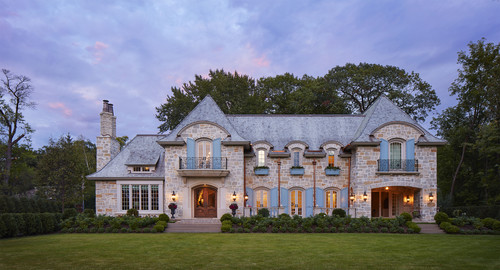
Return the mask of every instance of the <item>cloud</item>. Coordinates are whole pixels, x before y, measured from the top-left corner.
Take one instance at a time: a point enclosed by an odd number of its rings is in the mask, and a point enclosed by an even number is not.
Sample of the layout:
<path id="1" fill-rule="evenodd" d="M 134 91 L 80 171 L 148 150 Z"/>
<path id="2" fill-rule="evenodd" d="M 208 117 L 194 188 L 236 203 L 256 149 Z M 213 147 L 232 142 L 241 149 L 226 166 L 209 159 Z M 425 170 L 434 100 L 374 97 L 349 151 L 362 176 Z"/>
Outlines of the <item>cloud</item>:
<path id="1" fill-rule="evenodd" d="M 57 102 L 53 103 L 49 103 L 48 106 L 52 109 L 60 111 L 67 117 L 71 117 L 73 115 L 73 111 L 67 107 L 64 103 L 60 102 Z"/>
<path id="2" fill-rule="evenodd" d="M 86 47 L 86 50 L 92 54 L 94 61 L 92 62 L 97 63 L 98 63 L 102 61 L 103 57 L 104 57 L 105 51 L 109 46 L 109 45 L 99 41 L 96 41 L 94 45 Z"/>

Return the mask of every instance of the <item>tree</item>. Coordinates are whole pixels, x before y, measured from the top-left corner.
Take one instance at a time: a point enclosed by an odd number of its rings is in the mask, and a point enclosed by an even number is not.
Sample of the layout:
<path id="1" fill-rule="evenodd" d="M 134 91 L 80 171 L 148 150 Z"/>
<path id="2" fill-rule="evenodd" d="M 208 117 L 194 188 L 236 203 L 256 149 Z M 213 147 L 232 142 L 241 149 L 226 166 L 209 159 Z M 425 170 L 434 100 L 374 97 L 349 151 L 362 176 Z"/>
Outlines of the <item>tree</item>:
<path id="1" fill-rule="evenodd" d="M 385 66 L 374 64 L 361 63 L 357 65 L 348 62 L 345 66 L 337 66 L 329 71 L 324 78 L 328 88 L 332 92 L 338 92 L 347 103 L 348 109 L 353 112 L 363 113 L 381 95 L 385 95 L 408 114 L 418 121 L 423 121 L 427 116 L 440 102 L 435 92 L 428 83 L 420 79 L 418 73 L 408 73 L 404 70 L 393 66 Z"/>
<path id="2" fill-rule="evenodd" d="M 462 66 L 458 71 L 458 76 L 449 89 L 450 93 L 457 96 L 458 102 L 456 106 L 447 109 L 431 122 L 441 136 L 448 140 L 450 151 L 447 151 L 448 155 L 440 155 L 442 159 L 453 160 L 453 172 L 446 176 L 441 174 L 439 179 L 450 178 L 440 183 L 450 183 L 445 189 L 450 191 L 448 195 L 451 201 L 457 203 L 474 204 L 487 202 L 491 203 L 500 202 L 499 192 L 500 186 L 498 179 L 500 172 L 500 143 L 499 139 L 500 129 L 498 124 L 500 120 L 500 44 L 486 43 L 484 38 L 475 43 L 468 43 L 468 52 L 462 51 L 458 53 L 458 63 Z M 455 190 L 461 190 L 456 195 Z M 454 201 L 457 196 L 459 201 Z M 451 171 L 447 167 L 445 171 Z"/>
<path id="3" fill-rule="evenodd" d="M 257 90 L 255 80 L 246 75 L 241 75 L 236 72 L 234 74 L 220 70 L 209 71 L 208 79 L 196 74 L 194 82 L 184 83 L 181 88 L 176 87 L 172 87 L 172 96 L 168 96 L 166 103 L 156 108 L 157 112 L 156 118 L 163 123 L 159 127 L 160 131 L 163 132 L 175 128 L 200 101 L 209 93 L 224 113 L 232 114 L 247 113 L 262 113 L 265 108 L 264 100 L 265 96 Z"/>
<path id="4" fill-rule="evenodd" d="M 95 145 L 83 139 L 74 141 L 69 134 L 55 141 L 51 138 L 48 146 L 44 146 L 41 152 L 40 160 L 38 164 L 36 184 L 40 196 L 57 199 L 62 204 L 62 211 L 69 204 L 74 204 L 79 202 L 88 186 L 93 185 L 84 177 L 95 171 Z"/>
<path id="5" fill-rule="evenodd" d="M 5 141 L 6 148 L 5 155 L 5 168 L 3 174 L 3 184 L 8 187 L 10 178 L 12 163 L 12 150 L 15 145 L 33 131 L 28 123 L 26 122 L 22 113 L 25 108 L 35 108 L 35 103 L 30 101 L 30 97 L 33 91 L 33 88 L 28 77 L 20 75 L 11 74 L 9 70 L 2 69 L 5 78 L 2 79 L 2 84 L 0 87 L 0 131 L 2 136 Z"/>

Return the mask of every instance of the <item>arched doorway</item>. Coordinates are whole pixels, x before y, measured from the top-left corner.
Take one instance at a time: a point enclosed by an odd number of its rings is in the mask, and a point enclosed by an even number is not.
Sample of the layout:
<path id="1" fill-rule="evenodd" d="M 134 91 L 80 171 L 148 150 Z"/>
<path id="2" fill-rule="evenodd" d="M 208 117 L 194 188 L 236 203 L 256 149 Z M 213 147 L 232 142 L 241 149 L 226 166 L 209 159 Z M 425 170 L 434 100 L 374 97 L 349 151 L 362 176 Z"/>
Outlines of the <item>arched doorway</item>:
<path id="1" fill-rule="evenodd" d="M 213 187 L 205 186 L 200 187 L 196 187 L 192 190 L 194 190 L 194 218 L 217 218 L 217 189 Z"/>

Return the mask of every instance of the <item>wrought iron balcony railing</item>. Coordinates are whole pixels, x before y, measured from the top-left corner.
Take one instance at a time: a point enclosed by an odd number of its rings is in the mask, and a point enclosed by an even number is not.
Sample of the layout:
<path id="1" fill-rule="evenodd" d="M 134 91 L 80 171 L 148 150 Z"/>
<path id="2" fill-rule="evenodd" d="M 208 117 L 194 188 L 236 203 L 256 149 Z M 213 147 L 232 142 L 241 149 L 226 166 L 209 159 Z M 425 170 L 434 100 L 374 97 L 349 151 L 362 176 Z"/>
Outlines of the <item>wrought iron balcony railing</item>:
<path id="1" fill-rule="evenodd" d="M 414 159 L 382 159 L 378 160 L 378 171 L 382 172 L 385 171 L 399 171 L 414 172 L 418 172 L 418 160 Z"/>
<path id="2" fill-rule="evenodd" d="M 227 170 L 227 158 L 223 157 L 219 158 L 209 157 L 211 158 L 201 157 L 203 158 L 183 157 L 179 157 L 179 169 L 198 170 L 211 170 L 209 169 L 218 170 L 222 170 L 220 169 Z"/>

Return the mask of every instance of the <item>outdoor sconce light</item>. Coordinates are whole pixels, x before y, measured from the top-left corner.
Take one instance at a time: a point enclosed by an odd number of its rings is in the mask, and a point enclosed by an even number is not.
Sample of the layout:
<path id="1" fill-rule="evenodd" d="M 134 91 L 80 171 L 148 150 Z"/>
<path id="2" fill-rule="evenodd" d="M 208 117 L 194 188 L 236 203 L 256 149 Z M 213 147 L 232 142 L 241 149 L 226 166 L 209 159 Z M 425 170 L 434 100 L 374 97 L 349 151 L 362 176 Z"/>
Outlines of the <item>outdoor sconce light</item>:
<path id="1" fill-rule="evenodd" d="M 244 199 L 246 202 L 249 198 L 247 193 L 245 193 L 244 198 Z"/>
<path id="2" fill-rule="evenodd" d="M 233 201 L 236 201 L 236 194 L 234 190 L 232 197 Z"/>
<path id="3" fill-rule="evenodd" d="M 409 203 L 410 201 L 410 197 L 408 195 L 406 198 L 406 202 Z"/>
<path id="4" fill-rule="evenodd" d="M 429 195 L 429 201 L 432 202 L 433 202 L 434 198 L 432 191 Z"/>
<path id="5" fill-rule="evenodd" d="M 172 201 L 175 202 L 176 198 L 175 190 L 174 192 L 173 190 L 171 197 Z"/>
<path id="6" fill-rule="evenodd" d="M 355 199 L 355 194 L 353 193 L 351 193 L 350 198 L 350 199 L 352 203 Z"/>
<path id="7" fill-rule="evenodd" d="M 363 195 L 363 200 L 366 202 L 368 198 L 366 191 L 365 191 Z"/>

